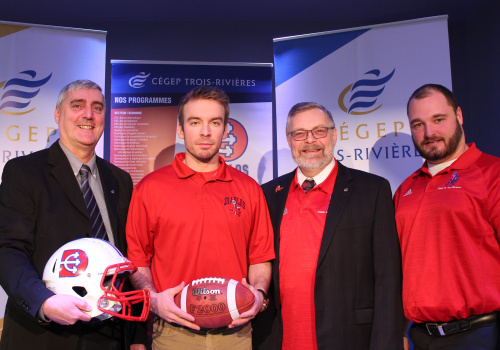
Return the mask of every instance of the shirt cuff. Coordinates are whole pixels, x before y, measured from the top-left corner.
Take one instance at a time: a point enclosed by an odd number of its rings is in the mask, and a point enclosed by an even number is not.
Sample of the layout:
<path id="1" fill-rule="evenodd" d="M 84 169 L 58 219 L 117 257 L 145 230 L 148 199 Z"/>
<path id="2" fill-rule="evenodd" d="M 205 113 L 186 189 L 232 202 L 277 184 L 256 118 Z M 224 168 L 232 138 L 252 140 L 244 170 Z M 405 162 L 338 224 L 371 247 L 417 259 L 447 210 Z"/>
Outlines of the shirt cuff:
<path id="1" fill-rule="evenodd" d="M 45 302 L 44 302 L 38 311 L 37 318 L 38 316 L 38 322 L 41 323 L 50 323 L 51 321 L 50 319 L 46 318 L 43 311 L 43 307 L 45 304 Z"/>

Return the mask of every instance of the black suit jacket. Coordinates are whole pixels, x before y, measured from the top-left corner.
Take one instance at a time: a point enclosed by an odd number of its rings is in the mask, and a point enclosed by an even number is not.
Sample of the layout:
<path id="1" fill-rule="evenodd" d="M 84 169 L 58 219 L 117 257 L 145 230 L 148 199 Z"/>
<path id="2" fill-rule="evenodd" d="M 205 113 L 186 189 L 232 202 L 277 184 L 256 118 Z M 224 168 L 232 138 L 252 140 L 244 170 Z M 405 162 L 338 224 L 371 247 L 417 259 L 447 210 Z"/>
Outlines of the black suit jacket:
<path id="1" fill-rule="evenodd" d="M 124 323 L 116 320 L 97 326 L 79 323 L 72 326 L 61 326 L 55 323 L 43 324 L 37 321 L 37 313 L 44 301 L 54 294 L 46 288 L 41 278 L 46 262 L 56 250 L 64 244 L 78 238 L 91 237 L 91 222 L 79 185 L 66 156 L 60 146 L 56 141 L 50 148 L 10 160 L 4 167 L 0 189 L 0 283 L 8 295 L 4 326 L 0 343 L 0 349 L 93 349 L 102 348 L 102 339 L 97 333 L 104 333 L 115 339 L 109 349 L 124 349 Z M 97 165 L 112 228 L 115 245 L 121 252 L 126 253 L 125 226 L 133 185 L 129 174 L 97 156 Z"/>
<path id="2" fill-rule="evenodd" d="M 317 343 L 319 350 L 327 349 L 352 350 L 400 350 L 403 346 L 403 316 L 401 296 L 401 271 L 400 248 L 395 224 L 391 190 L 388 181 L 378 176 L 348 168 L 337 162 L 338 172 L 327 215 L 318 259 L 314 293 Z M 254 348 L 269 349 L 281 349 L 282 335 L 282 325 L 279 299 L 279 273 L 280 227 L 284 209 L 292 180 L 295 175 L 294 171 L 267 183 L 262 186 L 269 208 L 274 231 L 276 259 L 273 263 L 273 280 L 270 292 L 273 302 L 266 312 L 259 315 L 254 322 Z"/>

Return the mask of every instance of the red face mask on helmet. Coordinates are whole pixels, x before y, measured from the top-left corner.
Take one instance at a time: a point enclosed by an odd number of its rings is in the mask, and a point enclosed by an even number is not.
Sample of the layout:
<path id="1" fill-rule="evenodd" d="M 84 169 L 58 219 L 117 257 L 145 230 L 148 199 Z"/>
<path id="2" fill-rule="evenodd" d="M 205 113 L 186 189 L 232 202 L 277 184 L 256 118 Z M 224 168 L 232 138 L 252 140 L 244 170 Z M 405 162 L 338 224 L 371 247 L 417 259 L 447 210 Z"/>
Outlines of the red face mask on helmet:
<path id="1" fill-rule="evenodd" d="M 150 305 L 150 296 L 148 290 L 139 290 L 124 292 L 122 290 L 125 280 L 138 269 L 112 245 L 108 242 L 100 239 L 90 238 L 83 238 L 66 243 L 53 254 L 46 264 L 43 275 L 43 280 L 47 288 L 57 294 L 68 294 L 82 299 L 92 306 L 92 311 L 86 313 L 91 316 L 103 320 L 113 316 L 130 321 L 145 321 L 149 313 Z M 140 316 L 132 316 L 132 305 L 143 303 Z"/>

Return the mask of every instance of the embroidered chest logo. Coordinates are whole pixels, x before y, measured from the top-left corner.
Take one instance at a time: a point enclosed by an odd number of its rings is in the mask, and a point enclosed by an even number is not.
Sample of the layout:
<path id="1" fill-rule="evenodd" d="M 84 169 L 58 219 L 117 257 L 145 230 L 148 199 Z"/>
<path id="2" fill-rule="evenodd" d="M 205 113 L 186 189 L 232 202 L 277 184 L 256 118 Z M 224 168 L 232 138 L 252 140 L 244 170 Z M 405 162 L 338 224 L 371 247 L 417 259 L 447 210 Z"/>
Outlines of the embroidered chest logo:
<path id="1" fill-rule="evenodd" d="M 406 192 L 403 196 L 404 197 L 405 197 L 412 194 L 412 190 L 410 188 L 410 190 Z"/>
<path id="2" fill-rule="evenodd" d="M 454 172 L 451 179 L 446 183 L 444 187 L 450 187 L 454 186 L 457 181 L 458 181 L 460 177 L 461 176 L 456 173 L 458 172 Z"/>
<path id="3" fill-rule="evenodd" d="M 245 209 L 245 204 L 244 200 L 234 196 L 232 197 L 225 197 L 224 200 L 224 206 L 228 206 L 231 215 L 234 215 L 240 217 L 241 215 L 241 211 Z"/>

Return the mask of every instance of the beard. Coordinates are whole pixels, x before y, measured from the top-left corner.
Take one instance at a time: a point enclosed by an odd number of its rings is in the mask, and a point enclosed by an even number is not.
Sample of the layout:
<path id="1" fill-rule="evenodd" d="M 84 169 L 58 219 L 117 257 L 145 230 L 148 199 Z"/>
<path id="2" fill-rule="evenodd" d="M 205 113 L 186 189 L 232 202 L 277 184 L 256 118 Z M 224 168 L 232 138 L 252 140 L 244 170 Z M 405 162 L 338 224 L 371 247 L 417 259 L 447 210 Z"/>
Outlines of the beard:
<path id="1" fill-rule="evenodd" d="M 214 151 L 204 151 L 198 152 L 195 156 L 199 161 L 203 162 L 207 162 L 211 161 L 216 155 L 218 158 L 218 151 L 219 151 L 218 149 Z"/>
<path id="2" fill-rule="evenodd" d="M 451 155 L 456 151 L 463 135 L 463 130 L 457 119 L 455 131 L 452 136 L 448 139 L 441 137 L 432 137 L 426 138 L 422 141 L 420 145 L 416 143 L 412 136 L 412 139 L 415 147 L 421 156 L 425 159 L 429 161 L 435 161 L 444 160 Z M 434 141 L 444 141 L 444 148 L 439 148 L 435 146 L 427 150 L 423 149 L 423 145 L 425 145 L 429 142 L 433 142 Z"/>
<path id="3" fill-rule="evenodd" d="M 305 147 L 301 149 L 296 153 L 292 152 L 292 156 L 294 160 L 301 169 L 306 170 L 321 170 L 325 167 L 332 161 L 333 157 L 333 150 L 329 151 L 325 151 L 324 146 L 321 151 L 323 152 L 321 156 L 315 155 L 308 156 L 306 152 L 301 154 L 301 151 L 305 150 L 309 147 Z M 316 145 L 314 148 L 318 148 Z"/>
<path id="4" fill-rule="evenodd" d="M 207 163 L 211 161 L 214 157 L 218 157 L 219 150 L 221 145 L 216 146 L 216 142 L 210 139 L 199 139 L 201 140 L 196 140 L 195 145 L 203 142 L 212 143 L 214 146 L 207 149 L 197 149 L 194 145 L 185 144 L 186 148 L 186 152 L 190 154 L 194 158 L 200 162 Z"/>

